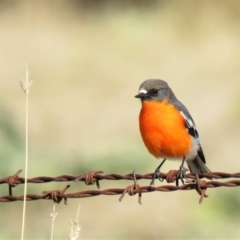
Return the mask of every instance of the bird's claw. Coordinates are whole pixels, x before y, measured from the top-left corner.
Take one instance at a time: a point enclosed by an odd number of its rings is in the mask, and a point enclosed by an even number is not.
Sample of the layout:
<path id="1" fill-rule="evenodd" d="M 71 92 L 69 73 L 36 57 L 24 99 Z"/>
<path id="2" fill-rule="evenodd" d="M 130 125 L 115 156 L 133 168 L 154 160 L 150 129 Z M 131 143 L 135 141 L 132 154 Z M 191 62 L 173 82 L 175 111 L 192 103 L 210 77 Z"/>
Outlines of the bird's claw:
<path id="1" fill-rule="evenodd" d="M 180 166 L 179 170 L 176 177 L 176 184 L 178 187 L 179 183 L 179 178 L 181 180 L 182 184 L 184 184 L 184 180 L 182 179 L 186 179 L 186 175 L 185 174 L 187 170 L 187 169 L 182 166 Z"/>
<path id="2" fill-rule="evenodd" d="M 154 174 L 150 183 L 150 186 L 153 186 L 156 179 L 157 179 L 161 182 L 163 182 L 164 179 L 160 177 L 161 172 L 160 172 L 159 168 L 157 168 L 154 173 Z"/>

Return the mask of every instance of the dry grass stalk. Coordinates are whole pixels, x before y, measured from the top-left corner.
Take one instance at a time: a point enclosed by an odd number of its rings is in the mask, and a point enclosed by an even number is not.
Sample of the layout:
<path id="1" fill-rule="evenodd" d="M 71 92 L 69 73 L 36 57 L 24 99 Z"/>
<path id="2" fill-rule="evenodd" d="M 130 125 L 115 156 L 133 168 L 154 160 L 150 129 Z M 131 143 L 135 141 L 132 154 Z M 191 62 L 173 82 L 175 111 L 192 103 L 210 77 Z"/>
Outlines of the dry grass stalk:
<path id="1" fill-rule="evenodd" d="M 53 235 L 54 225 L 55 219 L 58 213 L 56 212 L 55 211 L 55 204 L 54 202 L 53 208 L 53 212 L 51 213 L 50 214 L 52 222 L 51 229 L 51 240 L 53 240 Z"/>
<path id="2" fill-rule="evenodd" d="M 70 220 L 70 227 L 68 229 L 68 239 L 71 240 L 75 240 L 79 237 L 81 228 L 79 222 L 79 217 L 80 205 L 79 203 L 76 219 L 74 221 Z"/>
<path id="3" fill-rule="evenodd" d="M 26 76 L 24 80 L 20 82 L 22 90 L 25 92 L 26 96 L 26 102 L 25 106 L 26 110 L 25 117 L 25 148 L 26 146 L 25 153 L 25 175 L 24 194 L 23 209 L 22 220 L 22 225 L 21 236 L 21 240 L 25 239 L 24 238 L 25 221 L 26 205 L 27 186 L 27 182 L 28 164 L 28 95 L 32 81 L 29 80 L 28 66 L 26 62 Z"/>

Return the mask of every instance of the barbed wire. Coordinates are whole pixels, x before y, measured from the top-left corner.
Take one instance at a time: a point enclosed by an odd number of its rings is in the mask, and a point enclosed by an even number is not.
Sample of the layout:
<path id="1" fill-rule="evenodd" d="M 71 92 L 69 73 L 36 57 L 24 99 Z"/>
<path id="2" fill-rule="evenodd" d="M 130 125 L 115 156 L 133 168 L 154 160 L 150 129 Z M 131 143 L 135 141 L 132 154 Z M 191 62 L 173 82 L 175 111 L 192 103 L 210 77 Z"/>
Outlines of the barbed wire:
<path id="1" fill-rule="evenodd" d="M 88 173 L 75 176 L 69 175 L 62 175 L 54 177 L 42 176 L 27 179 L 28 184 L 29 183 L 37 183 L 60 182 L 65 182 L 78 180 L 79 181 L 84 181 L 88 185 L 93 184 L 88 182 L 88 181 L 113 180 L 133 180 L 134 176 L 133 177 L 133 173 L 123 175 L 114 173 L 108 174 L 103 175 L 103 171 L 89 171 Z M 213 172 L 209 173 L 204 173 L 206 174 L 200 173 L 198 174 L 199 178 L 210 178 L 217 179 L 236 178 L 240 178 L 240 172 L 231 174 L 230 173 L 216 172 Z M 0 179 L 0 184 L 9 184 L 9 183 L 14 186 L 18 185 L 19 184 L 24 184 L 26 178 L 18 177 L 22 170 L 18 170 L 14 175 L 10 176 Z M 147 174 L 135 174 L 137 180 L 145 179 L 147 180 L 152 179 L 154 173 L 149 173 Z M 179 171 L 177 170 L 172 170 L 167 173 L 160 173 L 160 178 L 169 182 L 168 179 L 171 171 Z M 196 178 L 195 174 L 191 173 L 186 173 L 185 176 L 189 179 L 194 179 Z M 93 180 L 90 179 L 92 178 Z"/>
<path id="2" fill-rule="evenodd" d="M 103 175 L 103 171 L 89 171 L 88 173 L 79 175 L 80 176 L 63 175 L 55 177 L 51 177 L 41 176 L 27 179 L 27 183 L 41 183 L 56 182 L 83 181 L 87 185 L 91 185 L 96 184 L 98 189 L 100 188 L 99 180 L 131 180 L 135 182 L 125 188 L 114 188 L 102 190 L 89 190 L 66 194 L 65 192 L 71 186 L 68 185 L 62 190 L 44 191 L 41 195 L 29 194 L 26 195 L 26 200 L 31 201 L 43 199 L 44 200 L 52 200 L 57 203 L 60 203 L 64 198 L 64 203 L 67 204 L 67 198 L 83 198 L 104 195 L 121 195 L 119 199 L 121 201 L 127 192 L 131 196 L 138 194 L 138 201 L 141 205 L 142 199 L 142 193 L 146 193 L 156 191 L 167 192 L 181 190 L 196 190 L 200 196 L 199 202 L 201 203 L 204 197 L 207 197 L 206 192 L 207 188 L 228 187 L 235 187 L 240 186 L 240 180 L 233 180 L 225 182 L 215 181 L 219 179 L 234 178 L 240 178 L 240 172 L 232 174 L 228 173 L 216 172 L 201 174 L 186 173 L 185 176 L 186 181 L 183 185 L 179 186 L 177 176 L 179 170 L 171 170 L 167 173 L 160 173 L 159 180 L 169 183 L 176 182 L 176 186 L 169 184 L 156 187 L 152 186 L 139 186 L 136 180 L 146 179 L 151 180 L 154 174 L 155 173 L 150 173 L 141 175 L 134 172 L 130 174 L 123 175 L 114 173 Z M 12 196 L 12 187 L 15 187 L 19 184 L 24 184 L 25 179 L 20 177 L 21 169 L 18 172 L 11 176 L 0 179 L 0 184 L 8 184 L 9 188 L 9 196 L 0 196 L 0 202 L 4 202 L 23 201 L 24 196 Z M 201 180 L 204 177 L 212 180 L 210 181 Z"/>

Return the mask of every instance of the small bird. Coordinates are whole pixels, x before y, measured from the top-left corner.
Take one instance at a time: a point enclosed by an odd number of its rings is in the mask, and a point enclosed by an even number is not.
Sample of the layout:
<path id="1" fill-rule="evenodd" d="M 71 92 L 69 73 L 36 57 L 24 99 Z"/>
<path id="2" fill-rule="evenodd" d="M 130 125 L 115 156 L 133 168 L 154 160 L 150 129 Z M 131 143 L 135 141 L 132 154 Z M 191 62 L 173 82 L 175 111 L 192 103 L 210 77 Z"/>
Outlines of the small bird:
<path id="1" fill-rule="evenodd" d="M 181 179 L 182 183 L 185 176 L 184 166 L 183 168 L 185 160 L 191 173 L 210 173 L 210 171 L 205 164 L 206 162 L 205 157 L 200 142 L 198 133 L 194 122 L 187 108 L 178 100 L 169 86 L 165 81 L 158 79 L 148 79 L 141 84 L 138 93 L 135 97 L 141 99 L 142 106 L 139 117 L 139 125 L 142 138 L 145 145 L 150 153 L 157 158 L 164 158 L 160 165 L 156 169 L 150 185 L 153 185 L 156 178 L 160 180 L 160 168 L 167 159 L 182 159 L 182 162 L 176 179 Z"/>

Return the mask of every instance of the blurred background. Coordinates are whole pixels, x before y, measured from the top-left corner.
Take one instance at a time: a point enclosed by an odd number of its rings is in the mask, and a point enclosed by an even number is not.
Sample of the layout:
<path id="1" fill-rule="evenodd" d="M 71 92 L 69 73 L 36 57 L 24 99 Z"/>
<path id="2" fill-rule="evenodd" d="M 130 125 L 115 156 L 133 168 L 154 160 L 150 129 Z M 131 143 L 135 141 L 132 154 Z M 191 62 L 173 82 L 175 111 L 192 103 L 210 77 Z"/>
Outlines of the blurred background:
<path id="1" fill-rule="evenodd" d="M 212 170 L 232 173 L 240 171 L 239 157 L 240 129 L 240 1 L 170 1 L 118 0 L 114 1 L 84 0 L 20 1 L 0 0 L 0 155 L 1 159 L 0 178 L 14 174 L 18 169 L 24 169 L 20 176 L 24 176 L 25 142 L 25 95 L 18 84 L 25 76 L 25 65 L 28 61 L 30 77 L 33 81 L 29 97 L 29 177 L 43 176 L 74 175 L 83 174 L 90 170 L 102 170 L 106 173 L 128 174 L 134 170 L 142 174 L 152 172 L 159 163 L 146 150 L 140 136 L 138 126 L 138 116 L 141 105 L 138 99 L 134 98 L 141 83 L 148 78 L 160 78 L 167 81 L 177 96 L 189 109 L 197 125 L 207 160 L 207 166 Z M 56 206 L 57 216 L 55 222 L 54 239 L 66 239 L 70 220 L 75 218 L 79 202 L 81 206 L 80 215 L 81 239 L 240 239 L 240 195 L 237 188 L 208 189 L 209 197 L 199 206 L 199 196 L 193 191 L 143 194 L 142 205 L 137 204 L 137 196 L 131 197 L 126 196 L 120 204 L 118 200 L 119 196 L 99 196 L 94 198 L 76 199 L 69 199 L 67 207 L 62 203 Z M 34 201 L 27 203 L 27 211 L 25 239 L 50 239 L 52 201 Z M 21 234 L 22 202 L 0 203 L 0 239 L 19 239 Z M 27 193 L 38 194 L 45 190 L 63 189 L 68 183 L 49 183 L 47 184 L 29 184 Z M 132 183 L 125 181 L 101 181 L 101 189 L 112 188 L 123 188 Z M 85 187 L 82 182 L 72 183 L 68 192 L 96 189 L 96 185 Z M 163 168 L 164 172 L 179 168 L 179 162 L 167 162 Z M 8 195 L 7 185 L 1 185 L 0 196 Z M 14 195 L 23 195 L 23 185 L 13 190 Z M 139 181 L 139 185 L 147 185 L 150 181 Z"/>

